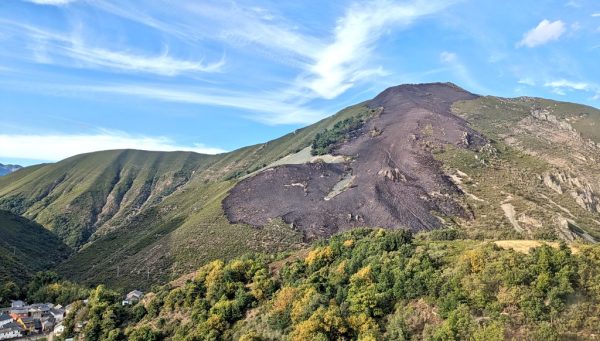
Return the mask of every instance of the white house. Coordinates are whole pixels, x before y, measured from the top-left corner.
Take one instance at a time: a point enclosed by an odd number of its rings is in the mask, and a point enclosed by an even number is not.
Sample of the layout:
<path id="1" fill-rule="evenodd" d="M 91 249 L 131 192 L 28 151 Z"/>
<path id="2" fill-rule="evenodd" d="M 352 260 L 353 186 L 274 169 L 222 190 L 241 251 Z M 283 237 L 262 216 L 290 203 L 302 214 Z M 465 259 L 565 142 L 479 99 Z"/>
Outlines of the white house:
<path id="1" fill-rule="evenodd" d="M 50 315 L 53 316 L 57 324 L 64 320 L 66 314 L 64 309 L 58 309 L 54 308 L 50 310 Z"/>
<path id="2" fill-rule="evenodd" d="M 1 328 L 0 329 L 0 340 L 5 340 L 20 337 L 22 336 L 22 329 L 16 323 L 12 322 L 8 324 L 6 324 Z"/>
<path id="3" fill-rule="evenodd" d="M 122 305 L 130 305 L 140 301 L 142 299 L 143 295 L 143 293 L 141 291 L 137 290 L 133 290 L 127 294 L 125 300 L 122 301 Z"/>
<path id="4" fill-rule="evenodd" d="M 11 301 L 11 308 L 21 308 L 25 307 L 26 303 L 24 301 L 18 300 L 13 300 L 15 301 Z"/>
<path id="5" fill-rule="evenodd" d="M 0 328 L 2 328 L 7 324 L 13 322 L 13 321 L 12 317 L 6 314 L 0 314 Z"/>

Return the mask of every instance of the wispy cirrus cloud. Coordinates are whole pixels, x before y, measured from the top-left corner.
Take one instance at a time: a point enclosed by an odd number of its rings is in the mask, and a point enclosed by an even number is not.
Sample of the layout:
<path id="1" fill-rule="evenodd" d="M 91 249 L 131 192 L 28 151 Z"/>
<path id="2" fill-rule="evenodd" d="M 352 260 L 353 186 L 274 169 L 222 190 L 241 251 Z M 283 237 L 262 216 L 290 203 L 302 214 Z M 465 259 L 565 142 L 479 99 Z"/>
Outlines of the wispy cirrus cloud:
<path id="1" fill-rule="evenodd" d="M 577 91 L 592 92 L 596 94 L 592 99 L 597 100 L 596 96 L 600 93 L 600 88 L 596 84 L 578 81 L 572 81 L 564 79 L 557 79 L 559 80 L 549 81 L 544 83 L 544 87 L 550 88 L 555 93 L 559 95 L 566 95 L 566 91 Z"/>
<path id="2" fill-rule="evenodd" d="M 96 133 L 90 134 L 0 134 L 0 157 L 7 158 L 20 158 L 45 161 L 58 161 L 74 155 L 96 151 L 116 149 L 137 149 L 157 151 L 189 151 L 206 154 L 216 154 L 226 152 L 221 148 L 209 147 L 202 144 L 184 145 L 178 144 L 168 137 L 156 136 L 133 135 L 118 131 L 100 130 Z"/>
<path id="3" fill-rule="evenodd" d="M 133 3 L 89 0 L 85 3 L 107 12 L 143 24 L 171 38 L 183 41 L 191 45 L 202 40 L 215 40 L 246 51 L 250 46 L 295 70 L 297 74 L 279 88 L 257 91 L 251 90 L 234 94 L 207 94 L 202 87 L 172 88 L 167 86 L 118 84 L 84 88 L 89 91 L 135 96 L 152 100 L 220 106 L 251 111 L 255 120 L 269 124 L 302 124 L 311 123 L 325 116 L 327 112 L 311 109 L 309 105 L 312 100 L 336 98 L 362 82 L 389 74 L 384 68 L 372 62 L 379 39 L 390 30 L 409 26 L 419 19 L 436 14 L 456 1 L 437 1 L 414 0 L 406 2 L 379 0 L 368 3 L 353 3 L 335 22 L 329 36 L 302 28 L 282 17 L 259 8 L 247 8 L 237 3 L 174 3 L 166 7 L 164 2 L 159 2 L 161 11 L 156 11 L 156 3 L 141 7 Z M 114 50 L 99 46 L 92 46 L 78 34 L 62 34 L 23 24 L 10 23 L 30 38 L 34 57 L 39 63 L 54 63 L 106 70 L 173 76 L 191 72 L 213 73 L 223 71 L 224 59 L 211 63 L 177 59 L 166 52 L 158 56 L 127 50 Z M 178 20 L 165 20 L 176 14 Z"/>
<path id="4" fill-rule="evenodd" d="M 278 98 L 278 94 L 258 93 L 253 94 L 229 91 L 220 91 L 216 92 L 202 88 L 172 88 L 156 85 L 136 84 L 128 85 L 108 85 L 71 87 L 75 91 L 80 91 L 96 93 L 103 93 L 117 95 L 133 96 L 160 101 L 215 106 L 240 109 L 255 113 L 246 117 L 269 125 L 284 124 L 306 124 L 314 122 L 326 116 L 328 114 L 320 110 L 314 110 L 302 105 L 301 103 L 285 102 Z"/>
<path id="5" fill-rule="evenodd" d="M 194 61 L 177 59 L 169 55 L 168 49 L 156 56 L 128 51 L 118 51 L 100 47 L 91 46 L 78 34 L 74 32 L 63 34 L 38 27 L 4 20 L 0 20 L 0 22 L 10 28 L 13 32 L 21 35 L 30 40 L 29 46 L 33 53 L 34 60 L 41 63 L 69 66 L 106 69 L 127 72 L 134 72 L 147 73 L 165 76 L 176 76 L 183 73 L 206 73 L 219 72 L 225 64 L 224 58 L 212 63 L 203 63 L 203 61 Z"/>
<path id="6" fill-rule="evenodd" d="M 349 89 L 357 82 L 367 77 L 384 75 L 385 73 L 382 68 L 369 66 L 369 62 L 377 41 L 386 30 L 395 25 L 408 25 L 420 18 L 438 12 L 452 4 L 452 2 L 424 1 L 415 1 L 404 3 L 398 3 L 384 0 L 367 3 L 356 4 L 350 7 L 343 17 L 339 19 L 335 27 L 333 42 L 329 44 L 321 51 L 314 56 L 313 63 L 306 68 L 306 73 L 299 78 L 298 85 L 309 90 L 319 97 L 327 99 L 335 98 Z"/>
<path id="7" fill-rule="evenodd" d="M 60 6 L 67 5 L 75 1 L 76 0 L 26 0 L 24 1 L 40 5 L 47 5 Z"/>
<path id="8" fill-rule="evenodd" d="M 564 22 L 560 20 L 555 21 L 551 22 L 545 18 L 534 28 L 524 34 L 523 39 L 516 46 L 523 46 L 531 48 L 546 44 L 547 43 L 558 40 L 566 31 L 566 26 Z"/>
<path id="9" fill-rule="evenodd" d="M 331 113 L 330 111 L 313 109 L 304 101 L 286 100 L 281 98 L 280 92 L 249 92 L 219 89 L 199 86 L 174 86 L 166 84 L 152 83 L 131 83 L 125 84 L 119 83 L 91 85 L 80 83 L 50 83 L 42 81 L 36 83 L 7 81 L 0 80 L 0 86 L 22 91 L 68 97 L 89 97 L 98 98 L 103 94 L 114 101 L 120 98 L 129 100 L 138 99 L 162 102 L 203 105 L 235 109 L 239 109 L 247 113 L 242 117 L 269 125 L 294 124 L 308 124 L 316 122 Z"/>
<path id="10" fill-rule="evenodd" d="M 536 81 L 532 78 L 530 77 L 526 77 L 518 80 L 518 84 L 526 85 L 530 86 L 534 86 L 536 85 Z"/>
<path id="11" fill-rule="evenodd" d="M 254 8 L 247 8 L 237 3 L 228 3 L 225 7 L 222 2 L 216 5 L 210 2 L 186 3 L 179 9 L 194 15 L 189 17 L 184 16 L 174 24 L 159 20 L 150 14 L 149 9 L 126 7 L 121 4 L 93 1 L 94 5 L 101 9 L 168 33 L 189 41 L 195 41 L 201 38 L 221 41 L 234 47 L 257 46 L 267 51 L 273 60 L 289 64 L 299 70 L 298 76 L 290 82 L 290 88 L 282 89 L 282 93 L 293 94 L 306 100 L 315 98 L 334 99 L 368 77 L 387 75 L 382 67 L 371 63 L 376 44 L 380 37 L 391 29 L 398 26 L 407 26 L 419 19 L 437 13 L 450 6 L 457 1 L 432 1 L 416 0 L 404 2 L 385 0 L 378 0 L 367 3 L 354 3 L 338 18 L 329 38 L 322 33 L 312 34 L 273 14 Z M 203 29 L 198 28 L 199 17 L 209 24 Z"/>
<path id="12" fill-rule="evenodd" d="M 78 61 L 94 67 L 105 67 L 127 71 L 151 73 L 166 76 L 175 76 L 187 72 L 219 72 L 225 64 L 224 58 L 213 63 L 205 64 L 201 61 L 195 62 L 184 60 L 179 60 L 169 56 L 167 51 L 158 56 L 148 56 L 139 54 L 107 50 L 102 48 L 87 47 L 79 44 L 74 44 L 65 49 L 69 57 Z"/>
<path id="13" fill-rule="evenodd" d="M 483 93 L 490 93 L 489 89 L 479 83 L 470 71 L 467 65 L 462 61 L 457 53 L 448 51 L 444 51 L 439 54 L 440 62 L 448 68 L 453 73 L 454 73 L 464 86 L 467 86 L 471 91 L 475 91 Z"/>
<path id="14" fill-rule="evenodd" d="M 557 88 L 568 88 L 576 90 L 586 90 L 590 88 L 590 84 L 583 82 L 577 82 L 569 81 L 564 79 L 560 79 L 555 81 L 547 82 L 544 84 L 546 87 Z"/>

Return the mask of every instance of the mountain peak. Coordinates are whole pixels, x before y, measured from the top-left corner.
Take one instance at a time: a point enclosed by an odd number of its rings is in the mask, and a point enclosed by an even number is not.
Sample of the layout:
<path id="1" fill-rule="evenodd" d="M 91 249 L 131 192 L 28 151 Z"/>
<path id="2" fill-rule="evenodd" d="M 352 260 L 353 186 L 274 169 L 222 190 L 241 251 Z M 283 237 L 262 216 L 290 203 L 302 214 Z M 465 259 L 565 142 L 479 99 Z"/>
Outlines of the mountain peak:
<path id="1" fill-rule="evenodd" d="M 477 96 L 461 88 L 453 83 L 438 83 L 404 84 L 388 88 L 375 97 L 370 103 L 370 107 L 383 107 L 389 110 L 401 108 L 402 104 L 411 103 L 416 106 L 422 106 L 437 112 L 442 111 L 452 103 L 457 101 L 477 98 Z"/>
<path id="2" fill-rule="evenodd" d="M 451 106 L 455 101 L 474 99 L 478 97 L 450 83 L 400 85 L 386 89 L 367 104 L 371 113 L 360 128 L 351 133 L 351 137 L 336 146 L 332 153 L 334 157 L 343 157 L 344 162 L 281 165 L 268 172 L 263 172 L 239 183 L 224 202 L 225 210 L 231 222 L 241 222 L 261 227 L 273 218 L 279 218 L 303 231 L 308 238 L 328 236 L 341 230 L 364 225 L 417 230 L 429 230 L 441 226 L 440 220 L 431 212 L 468 218 L 469 214 L 450 196 L 460 192 L 459 188 L 447 181 L 443 171 L 432 154 L 431 149 L 449 144 L 461 148 L 479 148 L 488 142 L 483 136 L 469 127 L 465 121 L 451 112 Z"/>
<path id="3" fill-rule="evenodd" d="M 23 167 L 19 165 L 5 164 L 0 163 L 0 176 L 6 175 L 16 171 L 22 168 L 24 168 Z"/>

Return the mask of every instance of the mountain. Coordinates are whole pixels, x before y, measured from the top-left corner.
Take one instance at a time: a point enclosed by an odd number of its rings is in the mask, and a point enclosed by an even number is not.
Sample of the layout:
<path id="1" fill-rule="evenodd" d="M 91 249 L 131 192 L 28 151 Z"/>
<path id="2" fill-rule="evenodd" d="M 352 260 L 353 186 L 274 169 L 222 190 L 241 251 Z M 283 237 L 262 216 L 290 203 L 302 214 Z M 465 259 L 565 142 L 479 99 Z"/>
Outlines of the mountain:
<path id="1" fill-rule="evenodd" d="M 459 188 L 448 179 L 430 149 L 439 146 L 451 145 L 457 148 L 475 151 L 479 150 L 489 142 L 484 137 L 467 125 L 466 121 L 451 113 L 451 104 L 461 100 L 473 100 L 476 96 L 454 86 L 433 84 L 412 87 L 404 86 L 387 89 L 367 104 L 372 113 L 353 134 L 352 138 L 336 147 L 335 154 L 344 157 L 344 162 L 329 163 L 323 162 L 295 165 L 283 165 L 271 171 L 263 172 L 236 185 L 223 204 L 230 220 L 261 226 L 271 219 L 279 217 L 303 231 L 307 237 L 326 237 L 336 232 L 359 226 L 378 226 L 391 228 L 405 226 L 413 230 L 429 230 L 442 227 L 445 223 L 435 215 L 469 218 L 469 213 L 452 197 L 459 193 Z"/>
<path id="2" fill-rule="evenodd" d="M 0 283 L 10 280 L 20 284 L 24 283 L 36 272 L 49 269 L 55 266 L 66 259 L 72 251 L 64 243 L 48 230 L 36 223 L 24 218 L 9 212 L 0 210 Z"/>
<path id="3" fill-rule="evenodd" d="M 0 176 L 6 175 L 16 171 L 24 167 L 17 165 L 13 165 L 9 164 L 5 165 L 0 163 Z"/>
<path id="4" fill-rule="evenodd" d="M 117 150 L 79 155 L 54 164 L 33 166 L 0 178 L 0 207 L 37 221 L 78 251 L 56 269 L 74 280 L 128 287 L 163 282 L 217 258 L 231 259 L 249 252 L 271 252 L 301 248 L 310 241 L 356 227 L 370 226 L 417 231 L 457 228 L 473 239 L 539 239 L 594 242 L 600 239 L 600 187 L 598 167 L 600 136 L 594 126 L 600 123 L 600 111 L 591 107 L 536 98 L 509 99 L 475 95 L 449 83 L 394 86 L 368 101 L 350 107 L 326 119 L 269 142 L 218 155 Z"/>

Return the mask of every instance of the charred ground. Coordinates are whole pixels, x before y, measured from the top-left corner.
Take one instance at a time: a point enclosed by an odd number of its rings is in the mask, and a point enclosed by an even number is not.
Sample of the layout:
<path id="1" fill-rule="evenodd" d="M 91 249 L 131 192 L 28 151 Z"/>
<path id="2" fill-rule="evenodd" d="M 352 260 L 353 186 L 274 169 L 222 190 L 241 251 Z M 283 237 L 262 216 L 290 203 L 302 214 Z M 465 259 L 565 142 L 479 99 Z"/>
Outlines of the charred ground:
<path id="1" fill-rule="evenodd" d="M 469 212 L 451 197 L 461 191 L 446 176 L 440 163 L 433 157 L 436 150 L 450 144 L 459 148 L 478 149 L 487 144 L 485 137 L 470 128 L 465 120 L 453 114 L 450 108 L 454 102 L 478 98 L 477 96 L 448 83 L 403 85 L 387 89 L 368 103 L 369 108 L 378 109 L 378 114 L 368 120 L 353 138 L 338 145 L 331 154 L 345 156 L 349 161 L 341 164 L 311 163 L 296 165 L 283 165 L 268 169 L 238 183 L 223 202 L 225 212 L 231 223 L 245 223 L 260 227 L 275 218 L 280 218 L 303 232 L 308 239 L 331 235 L 339 231 L 359 226 L 376 226 L 392 228 L 407 228 L 417 231 L 438 228 L 444 223 L 441 217 L 454 216 L 468 218 Z"/>

